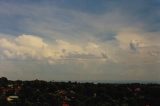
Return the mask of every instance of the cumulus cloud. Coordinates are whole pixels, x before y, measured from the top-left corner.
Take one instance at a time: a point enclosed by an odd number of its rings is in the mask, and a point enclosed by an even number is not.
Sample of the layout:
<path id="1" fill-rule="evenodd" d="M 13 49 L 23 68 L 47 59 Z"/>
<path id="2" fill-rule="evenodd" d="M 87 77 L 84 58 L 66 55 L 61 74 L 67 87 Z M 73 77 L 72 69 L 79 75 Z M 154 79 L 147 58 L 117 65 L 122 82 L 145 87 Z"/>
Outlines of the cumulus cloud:
<path id="1" fill-rule="evenodd" d="M 116 37 L 115 37 L 118 42 L 120 47 L 123 49 L 129 49 L 127 48 L 136 49 L 137 47 L 141 47 L 145 45 L 146 44 L 148 44 L 148 40 L 143 36 L 142 35 L 141 33 L 135 31 L 125 30 L 126 31 L 122 31 L 118 33 Z"/>
<path id="2" fill-rule="evenodd" d="M 46 42 L 45 44 L 42 38 L 31 35 L 24 35 L 17 37 L 15 40 L 18 45 L 22 45 L 28 47 L 39 48 L 43 48 L 47 47 L 47 46 Z"/>
<path id="3" fill-rule="evenodd" d="M 100 45 L 96 44 L 92 42 L 88 42 L 85 46 L 83 45 L 74 44 L 63 40 L 56 40 L 55 43 L 51 44 L 47 44 L 42 38 L 32 35 L 28 35 L 22 34 L 24 35 L 19 36 L 14 39 L 8 40 L 10 39 L 5 38 L 1 38 L 0 40 L 0 44 L 1 54 L 10 59 L 11 58 L 26 59 L 30 58 L 31 59 L 42 60 L 44 59 L 49 61 L 50 62 L 54 61 L 58 59 L 94 59 L 92 58 L 100 59 L 104 57 L 105 50 L 104 52 Z M 102 54 L 103 51 L 103 56 Z"/>
<path id="4" fill-rule="evenodd" d="M 28 73 L 28 70 L 31 70 L 29 77 L 34 73 L 38 74 L 45 67 L 43 74 L 41 72 L 41 76 L 47 73 L 46 79 L 49 75 L 52 80 L 53 76 L 59 78 L 65 78 L 64 73 L 68 72 L 67 77 L 69 78 L 73 76 L 77 79 L 81 75 L 88 79 L 89 74 L 92 79 L 102 78 L 106 79 L 110 76 L 110 79 L 119 78 L 136 79 L 136 74 L 142 77 L 147 77 L 151 74 L 145 74 L 146 70 L 152 70 L 158 73 L 160 58 L 160 52 L 159 21 L 158 8 L 155 4 L 157 3 L 133 1 L 135 2 L 107 2 L 101 3 L 107 7 L 103 11 L 96 6 L 97 11 L 88 12 L 85 10 L 81 11 L 81 6 L 77 8 L 77 5 L 74 9 L 64 8 L 66 6 L 58 6 L 55 2 L 55 6 L 51 3 L 38 3 L 24 2 L 26 3 L 18 2 L 4 2 L 0 3 L 0 14 L 1 18 L 0 31 L 0 59 L 3 59 L 0 65 L 0 70 L 6 71 L 8 67 L 10 71 L 17 70 L 23 74 L 24 70 Z M 52 64 L 53 68 L 49 69 L 49 64 L 42 65 L 45 63 L 61 63 L 65 60 L 65 64 Z M 50 70 L 61 70 L 59 74 L 55 72 L 50 75 Z M 34 35 L 25 35 L 16 36 L 23 33 L 36 34 Z M 18 63 L 15 59 L 20 59 L 20 63 Z M 127 76 L 120 77 L 120 73 Z M 76 73 L 75 68 L 78 74 L 75 77 L 74 73 Z M 10 61 L 5 65 L 4 61 Z M 11 64 L 15 64 L 14 68 Z M 94 72 L 96 76 L 92 76 Z M 151 9 L 150 7 L 157 7 Z M 69 73 L 71 69 L 73 72 Z M 36 59 L 36 62 L 32 61 Z M 84 67 L 81 65 L 84 64 Z"/>

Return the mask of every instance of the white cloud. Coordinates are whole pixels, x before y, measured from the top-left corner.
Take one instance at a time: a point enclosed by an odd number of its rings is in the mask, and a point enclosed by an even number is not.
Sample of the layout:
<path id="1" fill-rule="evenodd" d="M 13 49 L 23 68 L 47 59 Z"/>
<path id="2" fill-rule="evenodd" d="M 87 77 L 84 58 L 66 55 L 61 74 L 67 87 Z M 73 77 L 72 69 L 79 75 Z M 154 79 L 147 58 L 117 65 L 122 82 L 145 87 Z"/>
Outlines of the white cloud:
<path id="1" fill-rule="evenodd" d="M 148 43 L 147 39 L 143 36 L 141 36 L 141 34 L 136 32 L 130 31 L 122 31 L 121 33 L 120 31 L 116 37 L 117 42 L 118 40 L 119 46 L 123 49 L 127 49 L 131 47 L 132 49 L 133 45 L 135 47 L 139 47 L 145 45 L 143 44 L 148 44 Z"/>
<path id="2" fill-rule="evenodd" d="M 26 47 L 39 48 L 43 48 L 47 47 L 47 44 L 45 44 L 42 38 L 31 35 L 23 35 L 18 37 L 15 39 L 15 40 L 18 45 L 22 45 Z"/>
<path id="3" fill-rule="evenodd" d="M 32 35 L 24 35 L 24 34 L 22 35 L 10 40 L 6 38 L 2 38 L 0 39 L 0 43 L 1 55 L 3 55 L 8 58 L 28 59 L 28 58 L 38 60 L 48 60 L 49 63 L 51 63 L 58 59 L 81 59 L 81 56 L 85 57 L 84 55 L 88 56 L 91 55 L 93 56 L 88 59 L 95 58 L 100 59 L 104 57 L 105 56 L 101 54 L 106 52 L 100 47 L 101 46 L 92 42 L 88 42 L 86 45 L 86 46 L 78 44 L 74 44 L 63 40 L 56 40 L 55 43 L 51 44 L 46 44 L 48 43 L 44 42 L 42 38 Z M 70 57 L 74 55 L 76 55 L 76 57 Z"/>
<path id="4" fill-rule="evenodd" d="M 0 70 L 6 71 L 8 67 L 11 73 L 14 70 L 19 70 L 18 73 L 20 72 L 24 73 L 28 73 L 28 69 L 32 71 L 30 75 L 26 76 L 27 77 L 35 76 L 32 73 L 40 73 L 42 77 L 47 73 L 46 79 L 49 75 L 52 80 L 53 76 L 59 78 L 65 78 L 64 73 L 72 71 L 68 78 L 73 75 L 76 79 L 79 77 L 84 78 L 88 78 L 89 74 L 92 79 L 102 78 L 106 80 L 109 76 L 111 79 L 117 78 L 124 79 L 138 79 L 134 74 L 138 74 L 145 79 L 150 76 L 150 72 L 145 74 L 146 70 L 153 70 L 153 72 L 157 70 L 158 74 L 159 65 L 157 65 L 160 60 L 160 40 L 159 33 L 152 32 L 147 32 L 144 28 L 146 22 L 136 20 L 137 16 L 132 16 L 130 12 L 126 13 L 123 9 L 115 8 L 103 14 L 91 14 L 79 11 L 58 7 L 39 5 L 29 4 L 19 5 L 15 5 L 11 3 L 5 3 L 0 6 L 0 12 L 1 16 L 4 16 L 4 23 L 0 26 L 2 26 L 2 33 L 6 32 L 12 34 L 17 35 L 14 33 L 25 33 L 36 34 L 34 35 L 21 35 L 15 38 L 15 36 L 0 34 L 0 59 L 4 60 L 0 65 Z M 48 64 L 42 65 L 46 61 L 51 64 L 56 63 L 62 63 L 58 61 L 66 61 L 64 65 L 58 64 L 54 65 L 50 70 Z M 10 67 L 7 62 L 7 65 L 5 65 L 4 61 L 8 60 L 9 58 L 12 64 L 18 64 L 14 68 Z M 49 70 L 61 71 L 61 77 L 54 71 L 51 75 Z M 18 63 L 18 61 L 12 61 L 12 59 L 22 59 L 21 63 Z M 43 66 L 47 72 L 44 72 L 42 75 Z M 120 78 L 120 73 L 123 75 L 128 74 Z M 75 77 L 73 74 L 77 72 L 78 73 Z M 105 60 L 101 62 L 96 60 Z M 29 58 L 31 61 L 27 62 Z M 94 74 L 95 72 L 95 76 L 91 76 Z M 160 77 L 156 78 L 159 79 Z"/>
<path id="5" fill-rule="evenodd" d="M 140 30 L 132 28 L 128 30 L 128 29 L 120 31 L 117 35 L 118 36 L 115 36 L 117 44 L 117 48 L 120 48 L 117 50 L 119 50 L 117 54 L 118 55 L 117 58 L 120 62 L 121 63 L 128 64 L 126 65 L 133 64 L 154 64 L 152 63 L 156 64 L 159 63 L 160 57 L 160 49 L 159 41 L 159 36 L 153 36 L 157 34 L 155 33 L 146 33 Z"/>

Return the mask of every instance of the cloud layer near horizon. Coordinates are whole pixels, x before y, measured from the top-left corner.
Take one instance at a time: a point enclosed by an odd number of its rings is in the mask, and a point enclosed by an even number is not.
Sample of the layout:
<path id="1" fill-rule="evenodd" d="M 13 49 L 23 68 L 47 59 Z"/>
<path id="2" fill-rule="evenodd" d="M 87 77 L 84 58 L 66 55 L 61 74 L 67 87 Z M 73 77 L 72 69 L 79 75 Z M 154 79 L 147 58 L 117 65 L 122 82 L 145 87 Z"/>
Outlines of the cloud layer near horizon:
<path id="1" fill-rule="evenodd" d="M 100 46 L 94 43 L 90 42 L 84 45 L 80 45 L 72 43 L 62 40 L 55 40 L 55 43 L 51 44 L 46 44 L 48 43 L 44 42 L 42 38 L 32 35 L 22 35 L 15 38 L 16 39 L 12 39 L 8 40 L 7 38 L 1 38 L 0 41 L 1 56 L 4 58 L 15 59 L 29 59 L 29 58 L 34 60 L 48 60 L 48 62 L 53 62 L 60 59 L 62 60 L 69 59 L 75 59 L 79 60 L 84 59 L 106 59 L 107 56 L 103 50 Z"/>
<path id="2" fill-rule="evenodd" d="M 159 74 L 160 52 L 160 29 L 159 31 L 160 24 L 159 20 L 160 16 L 159 10 L 160 8 L 158 0 L 152 1 L 137 0 L 128 2 L 127 0 L 117 1 L 103 1 L 95 0 L 87 2 L 78 0 L 79 1 L 68 0 L 67 2 L 63 0 L 57 1 L 58 0 L 51 1 L 49 0 L 37 2 L 33 2 L 32 0 L 14 1 L 7 2 L 2 0 L 0 3 L 0 71 L 1 75 L 8 76 L 13 79 L 22 78 L 21 75 L 26 74 L 25 79 L 32 79 L 36 77 L 48 80 L 52 78 L 66 80 L 64 79 L 81 80 L 133 80 L 160 80 Z M 154 76 L 153 79 L 150 75 Z M 16 75 L 12 74 L 16 72 Z"/>

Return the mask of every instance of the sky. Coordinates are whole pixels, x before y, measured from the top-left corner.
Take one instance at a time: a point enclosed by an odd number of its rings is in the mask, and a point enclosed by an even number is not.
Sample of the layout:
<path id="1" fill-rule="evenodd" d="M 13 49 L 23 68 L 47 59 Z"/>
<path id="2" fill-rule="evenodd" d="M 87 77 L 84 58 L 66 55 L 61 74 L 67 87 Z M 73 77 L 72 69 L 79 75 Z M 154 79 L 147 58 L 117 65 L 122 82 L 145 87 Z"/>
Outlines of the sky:
<path id="1" fill-rule="evenodd" d="M 21 79 L 19 80 L 31 80 L 35 79 L 48 80 L 62 80 L 64 81 L 69 80 L 78 81 L 83 80 L 88 81 L 92 80 L 96 81 L 100 80 L 111 81 L 160 81 L 160 30 L 160 0 L 0 0 L 0 75 L 13 80 Z"/>

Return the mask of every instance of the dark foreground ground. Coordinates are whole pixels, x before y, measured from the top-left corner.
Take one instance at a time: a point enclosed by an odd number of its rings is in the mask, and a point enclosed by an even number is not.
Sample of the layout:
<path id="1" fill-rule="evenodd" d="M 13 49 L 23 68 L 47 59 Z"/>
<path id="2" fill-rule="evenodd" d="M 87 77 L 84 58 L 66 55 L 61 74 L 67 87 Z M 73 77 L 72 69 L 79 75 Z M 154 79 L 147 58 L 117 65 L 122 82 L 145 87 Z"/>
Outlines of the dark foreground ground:
<path id="1" fill-rule="evenodd" d="M 156 84 L 140 84 L 136 83 L 132 84 L 104 84 L 100 83 L 96 84 L 92 83 L 88 83 L 68 82 L 47 82 L 38 80 L 30 81 L 12 81 L 6 80 L 8 79 L 3 77 L 1 78 L 0 79 L 0 106 L 160 106 L 160 85 Z"/>

